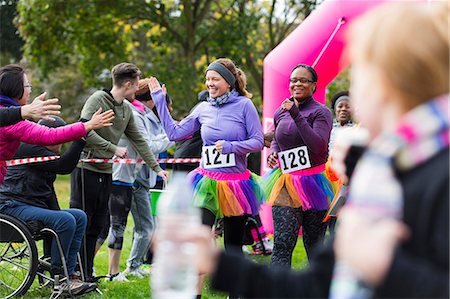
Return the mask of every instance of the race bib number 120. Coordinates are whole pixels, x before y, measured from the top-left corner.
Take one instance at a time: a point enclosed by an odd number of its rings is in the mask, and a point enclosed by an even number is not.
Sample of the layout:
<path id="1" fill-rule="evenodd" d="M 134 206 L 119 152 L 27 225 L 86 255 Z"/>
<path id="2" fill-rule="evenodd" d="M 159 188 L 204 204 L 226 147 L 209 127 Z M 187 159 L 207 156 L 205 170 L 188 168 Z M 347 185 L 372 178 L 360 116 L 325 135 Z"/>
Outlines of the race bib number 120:
<path id="1" fill-rule="evenodd" d="M 202 149 L 202 153 L 203 167 L 206 169 L 219 168 L 228 167 L 232 167 L 236 165 L 235 157 L 235 153 L 227 154 L 221 154 L 216 150 L 215 146 L 203 146 Z"/>
<path id="2" fill-rule="evenodd" d="M 308 150 L 306 146 L 302 146 L 296 148 L 280 152 L 278 154 L 280 166 L 282 173 L 288 173 L 300 170 L 309 168 L 311 167 Z"/>

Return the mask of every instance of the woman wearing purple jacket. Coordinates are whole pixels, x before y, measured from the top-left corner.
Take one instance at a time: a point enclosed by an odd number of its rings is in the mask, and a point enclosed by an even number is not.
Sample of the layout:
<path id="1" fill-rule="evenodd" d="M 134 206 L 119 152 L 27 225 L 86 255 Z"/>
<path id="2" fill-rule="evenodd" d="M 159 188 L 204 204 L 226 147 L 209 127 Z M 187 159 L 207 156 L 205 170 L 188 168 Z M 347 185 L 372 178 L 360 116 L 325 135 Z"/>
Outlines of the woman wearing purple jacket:
<path id="1" fill-rule="evenodd" d="M 159 83 L 155 78 L 151 78 L 149 86 L 164 128 L 170 140 L 177 141 L 184 139 L 200 129 L 203 143 L 202 160 L 199 167 L 190 173 L 195 190 L 194 199 L 195 205 L 202 209 L 202 222 L 207 225 L 212 226 L 216 218 L 224 218 L 224 241 L 226 250 L 232 247 L 242 252 L 243 232 L 247 215 L 256 215 L 259 209 L 259 205 L 263 198 L 263 193 L 256 181 L 256 177 L 247 168 L 247 154 L 261 151 L 263 147 L 263 133 L 257 110 L 249 98 L 251 96 L 246 89 L 246 76 L 231 60 L 222 58 L 215 61 L 209 65 L 206 71 L 206 87 L 209 92 L 209 97 L 206 102 L 201 102 L 186 118 L 179 122 L 175 122 L 171 117 L 165 103 L 165 98 Z"/>
<path id="2" fill-rule="evenodd" d="M 292 97 L 284 101 L 274 114 L 275 133 L 271 146 L 271 153 L 268 158 L 268 163 L 272 168 L 279 164 L 276 168 L 266 175 L 264 179 L 264 190 L 272 207 L 274 226 L 274 247 L 271 259 L 271 266 L 291 267 L 292 254 L 296 244 L 300 227 L 302 227 L 303 242 L 309 260 L 313 249 L 323 239 L 326 229 L 326 224 L 322 222 L 328 207 L 328 203 L 333 197 L 333 187 L 325 175 L 325 166 L 328 156 L 328 146 L 332 124 L 332 114 L 328 108 L 314 100 L 312 96 L 315 91 L 318 78 L 316 71 L 310 65 L 298 64 L 291 72 L 289 88 Z"/>

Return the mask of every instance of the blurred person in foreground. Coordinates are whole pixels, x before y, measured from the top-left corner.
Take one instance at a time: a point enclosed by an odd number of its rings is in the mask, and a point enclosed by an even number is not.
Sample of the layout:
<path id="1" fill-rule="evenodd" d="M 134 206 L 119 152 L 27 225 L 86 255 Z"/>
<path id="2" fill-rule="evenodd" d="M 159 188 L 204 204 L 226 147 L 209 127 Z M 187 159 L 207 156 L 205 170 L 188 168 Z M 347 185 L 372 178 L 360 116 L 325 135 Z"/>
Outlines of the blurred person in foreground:
<path id="1" fill-rule="evenodd" d="M 449 113 L 449 63 L 448 4 L 383 4 L 356 21 L 352 28 L 349 47 L 352 60 L 352 100 L 362 124 L 370 133 L 369 143 L 357 165 L 351 180 L 349 200 L 340 215 L 335 239 L 328 242 L 312 259 L 309 267 L 300 272 L 269 268 L 251 262 L 229 252 L 223 253 L 212 249 L 209 229 L 193 232 L 191 239 L 197 238 L 202 250 L 198 270 L 212 274 L 212 287 L 218 290 L 233 292 L 247 298 L 263 297 L 329 298 L 336 297 L 336 285 L 341 279 L 335 269 L 337 261 L 344 262 L 357 274 L 357 280 L 373 291 L 365 297 L 384 298 L 449 298 L 449 292 Z M 337 168 L 345 171 L 345 167 Z"/>

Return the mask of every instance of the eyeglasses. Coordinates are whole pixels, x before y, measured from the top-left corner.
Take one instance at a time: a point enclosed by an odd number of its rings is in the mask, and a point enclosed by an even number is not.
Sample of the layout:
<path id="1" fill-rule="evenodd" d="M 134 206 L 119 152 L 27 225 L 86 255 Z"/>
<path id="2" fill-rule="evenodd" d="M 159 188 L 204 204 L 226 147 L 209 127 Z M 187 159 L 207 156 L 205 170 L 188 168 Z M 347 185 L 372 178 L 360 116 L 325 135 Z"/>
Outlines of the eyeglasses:
<path id="1" fill-rule="evenodd" d="M 290 82 L 295 84 L 295 83 L 299 82 L 303 84 L 312 83 L 316 82 L 315 81 L 304 78 L 290 78 Z"/>
<path id="2" fill-rule="evenodd" d="M 31 84 L 27 84 L 29 85 L 24 85 L 24 88 L 30 88 L 31 90 L 32 86 Z"/>

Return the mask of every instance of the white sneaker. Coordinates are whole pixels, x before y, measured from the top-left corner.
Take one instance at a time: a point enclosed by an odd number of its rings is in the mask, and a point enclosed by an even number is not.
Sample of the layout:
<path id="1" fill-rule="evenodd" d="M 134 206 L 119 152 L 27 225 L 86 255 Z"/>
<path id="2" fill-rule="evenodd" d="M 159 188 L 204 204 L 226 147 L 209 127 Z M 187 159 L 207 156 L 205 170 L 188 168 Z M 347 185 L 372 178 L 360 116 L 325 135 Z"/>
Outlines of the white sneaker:
<path id="1" fill-rule="evenodd" d="M 150 275 L 150 271 L 148 270 L 147 272 L 145 269 L 139 268 L 134 269 L 128 268 L 123 272 L 126 276 L 133 276 L 139 278 L 141 278 L 146 277 Z"/>
<path id="2" fill-rule="evenodd" d="M 119 272 L 115 274 L 107 274 L 105 280 L 111 282 L 111 281 L 120 282 L 129 282 L 129 281 L 126 277 L 126 276 L 123 272 Z"/>
<path id="3" fill-rule="evenodd" d="M 267 252 L 272 252 L 273 250 L 274 245 L 272 240 L 268 238 L 264 238 L 266 239 L 263 239 L 263 244 L 266 251 L 266 252 L 269 251 Z"/>

